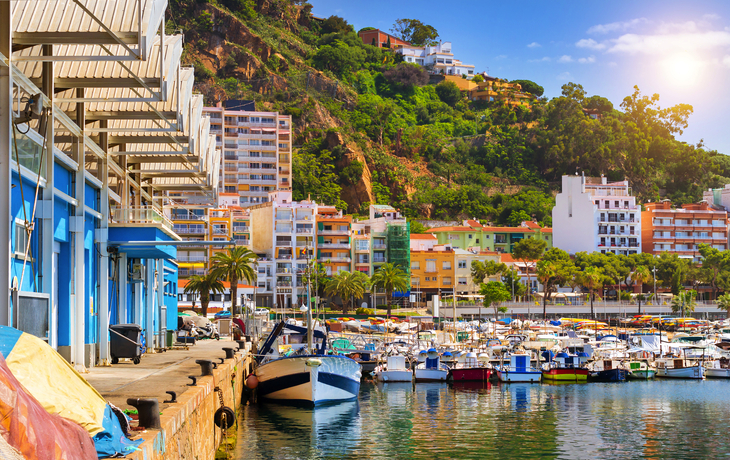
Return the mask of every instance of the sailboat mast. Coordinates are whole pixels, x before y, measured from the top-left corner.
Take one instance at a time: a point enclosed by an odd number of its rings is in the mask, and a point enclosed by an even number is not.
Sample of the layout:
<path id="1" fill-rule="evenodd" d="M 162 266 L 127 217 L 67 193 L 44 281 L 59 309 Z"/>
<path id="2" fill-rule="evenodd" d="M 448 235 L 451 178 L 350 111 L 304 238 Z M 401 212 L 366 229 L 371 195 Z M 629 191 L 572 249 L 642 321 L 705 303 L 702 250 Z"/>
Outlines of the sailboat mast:
<path id="1" fill-rule="evenodd" d="M 313 353 L 313 326 L 312 322 L 311 301 L 311 274 L 312 268 L 310 264 L 310 253 L 307 247 L 305 249 L 307 252 L 307 296 L 306 316 L 307 320 L 307 346 L 311 353 Z"/>

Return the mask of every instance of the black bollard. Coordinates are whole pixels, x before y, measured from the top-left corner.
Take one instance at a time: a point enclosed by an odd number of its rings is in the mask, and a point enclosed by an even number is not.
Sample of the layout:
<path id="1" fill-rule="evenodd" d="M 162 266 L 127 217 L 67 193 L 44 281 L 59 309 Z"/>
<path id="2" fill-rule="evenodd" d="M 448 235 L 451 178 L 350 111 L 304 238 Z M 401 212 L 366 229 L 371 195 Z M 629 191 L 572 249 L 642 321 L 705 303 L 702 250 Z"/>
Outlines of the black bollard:
<path id="1" fill-rule="evenodd" d="M 233 348 L 227 347 L 222 349 L 226 352 L 226 359 L 231 359 L 235 357 L 235 349 Z"/>
<path id="2" fill-rule="evenodd" d="M 165 392 L 171 396 L 171 399 L 169 400 L 164 400 L 163 403 L 175 403 L 177 402 L 176 397 L 176 392 L 174 391 L 167 391 Z"/>
<path id="3" fill-rule="evenodd" d="M 217 365 L 210 360 L 201 359 L 199 360 L 194 361 L 201 366 L 201 374 L 202 376 L 206 376 L 213 375 L 212 371 Z"/>
<path id="4" fill-rule="evenodd" d="M 195 386 L 197 382 L 197 377 L 195 376 L 188 376 L 188 378 L 192 380 L 192 383 L 186 385 L 189 386 Z"/>
<path id="5" fill-rule="evenodd" d="M 138 418 L 139 426 L 150 429 L 160 429 L 161 427 L 159 415 L 159 404 L 157 399 L 127 398 L 127 404 L 134 407 L 138 410 Z"/>

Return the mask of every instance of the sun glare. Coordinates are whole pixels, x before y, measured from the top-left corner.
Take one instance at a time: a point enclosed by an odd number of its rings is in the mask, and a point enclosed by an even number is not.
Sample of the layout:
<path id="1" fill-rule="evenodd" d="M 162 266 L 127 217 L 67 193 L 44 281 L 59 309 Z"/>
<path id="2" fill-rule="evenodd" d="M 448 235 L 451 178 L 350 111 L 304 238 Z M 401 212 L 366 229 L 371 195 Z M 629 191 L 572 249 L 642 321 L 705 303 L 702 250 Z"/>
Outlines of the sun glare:
<path id="1" fill-rule="evenodd" d="M 704 65 L 702 61 L 696 57 L 688 53 L 681 53 L 670 56 L 663 61 L 662 70 L 667 81 L 676 86 L 685 87 L 695 86 L 701 76 Z"/>

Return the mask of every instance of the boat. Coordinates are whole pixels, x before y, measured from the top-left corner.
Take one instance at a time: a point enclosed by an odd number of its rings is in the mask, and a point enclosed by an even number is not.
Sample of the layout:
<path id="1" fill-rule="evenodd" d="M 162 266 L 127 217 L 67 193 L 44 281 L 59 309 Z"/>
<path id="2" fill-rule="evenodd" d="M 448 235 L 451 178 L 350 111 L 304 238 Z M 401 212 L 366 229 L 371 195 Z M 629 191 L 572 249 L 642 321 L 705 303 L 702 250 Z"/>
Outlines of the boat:
<path id="1" fill-rule="evenodd" d="M 496 367 L 496 373 L 500 382 L 540 382 L 542 375 L 540 370 L 530 366 L 531 356 L 528 354 L 519 353 L 510 355 L 509 365 L 501 364 Z"/>
<path id="2" fill-rule="evenodd" d="M 661 358 L 656 360 L 657 369 L 656 373 L 656 377 L 667 378 L 692 379 L 705 379 L 705 367 L 700 362 L 693 363 L 683 358 Z"/>
<path id="3" fill-rule="evenodd" d="M 551 359 L 543 365 L 542 376 L 543 380 L 554 382 L 586 382 L 590 371 L 584 366 L 589 356 L 585 353 L 580 353 L 577 355 L 571 355 L 565 352 L 560 352 L 556 354 L 555 358 Z"/>
<path id="4" fill-rule="evenodd" d="M 627 373 L 625 369 L 621 367 L 617 361 L 610 359 L 600 359 L 592 363 L 592 368 L 590 369 L 589 380 L 596 382 L 615 382 L 626 381 Z"/>
<path id="5" fill-rule="evenodd" d="M 633 361 L 630 361 L 624 365 L 627 372 L 626 378 L 629 380 L 648 380 L 654 378 L 656 375 L 656 369 L 648 365 L 646 361 L 637 360 Z"/>
<path id="6" fill-rule="evenodd" d="M 730 378 L 730 360 L 724 357 L 717 360 L 713 360 L 705 362 L 705 374 L 707 378 Z"/>
<path id="7" fill-rule="evenodd" d="M 492 370 L 491 365 L 479 361 L 477 353 L 473 352 L 468 352 L 463 363 L 458 363 L 454 366 L 450 368 L 450 377 L 454 382 L 465 381 L 488 381 L 492 374 Z"/>
<path id="8" fill-rule="evenodd" d="M 380 382 L 411 382 L 413 378 L 413 374 L 411 370 L 406 367 L 406 358 L 403 356 L 397 355 L 395 356 L 388 356 L 386 362 L 377 366 L 373 372 L 373 375 L 376 380 Z"/>
<path id="9" fill-rule="evenodd" d="M 327 337 L 325 329 L 320 327 L 302 327 L 281 321 L 271 332 L 257 352 L 256 361 L 258 365 L 255 372 L 258 383 L 257 390 L 259 398 L 278 402 L 311 406 L 355 399 L 358 395 L 362 373 L 360 365 L 354 360 L 346 356 L 326 354 Z M 279 353 L 278 338 L 287 330 L 290 344 L 288 351 L 283 354 Z M 311 324 L 311 316 L 308 315 L 308 324 Z"/>
<path id="10" fill-rule="evenodd" d="M 441 363 L 440 357 L 436 349 L 431 348 L 426 351 L 421 351 L 418 356 L 419 363 L 414 370 L 414 377 L 416 382 L 431 382 L 446 381 L 449 373 L 449 369 L 445 364 Z"/>

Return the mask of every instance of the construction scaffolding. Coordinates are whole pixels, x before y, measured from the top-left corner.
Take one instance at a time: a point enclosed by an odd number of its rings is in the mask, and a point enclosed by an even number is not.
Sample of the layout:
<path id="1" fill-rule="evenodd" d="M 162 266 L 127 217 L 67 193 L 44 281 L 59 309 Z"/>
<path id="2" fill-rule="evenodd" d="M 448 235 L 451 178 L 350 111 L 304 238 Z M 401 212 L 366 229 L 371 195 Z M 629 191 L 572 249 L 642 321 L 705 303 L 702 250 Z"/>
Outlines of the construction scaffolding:
<path id="1" fill-rule="evenodd" d="M 408 274 L 410 279 L 410 222 L 387 222 L 387 261 L 398 266 Z"/>

